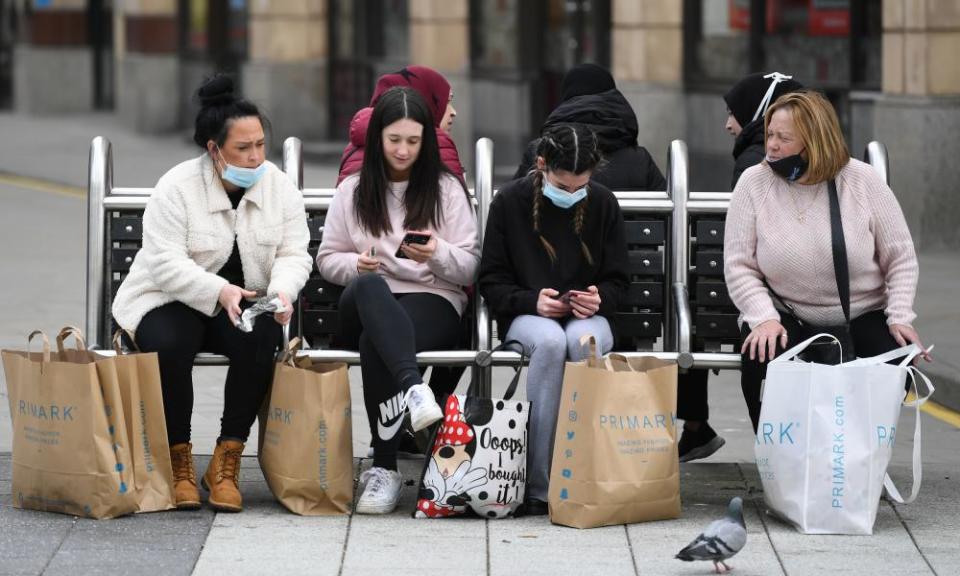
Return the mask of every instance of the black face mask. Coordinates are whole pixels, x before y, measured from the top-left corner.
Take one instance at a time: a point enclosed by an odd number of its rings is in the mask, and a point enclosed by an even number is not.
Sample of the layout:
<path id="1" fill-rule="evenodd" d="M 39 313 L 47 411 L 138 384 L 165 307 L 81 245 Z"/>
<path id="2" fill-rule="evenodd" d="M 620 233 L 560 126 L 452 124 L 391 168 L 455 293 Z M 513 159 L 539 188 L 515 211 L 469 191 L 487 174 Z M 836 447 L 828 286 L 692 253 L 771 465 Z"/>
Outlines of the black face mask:
<path id="1" fill-rule="evenodd" d="M 775 161 L 766 160 L 768 164 L 773 171 L 788 181 L 795 181 L 802 177 L 808 167 L 808 162 L 799 154 L 788 156 Z"/>

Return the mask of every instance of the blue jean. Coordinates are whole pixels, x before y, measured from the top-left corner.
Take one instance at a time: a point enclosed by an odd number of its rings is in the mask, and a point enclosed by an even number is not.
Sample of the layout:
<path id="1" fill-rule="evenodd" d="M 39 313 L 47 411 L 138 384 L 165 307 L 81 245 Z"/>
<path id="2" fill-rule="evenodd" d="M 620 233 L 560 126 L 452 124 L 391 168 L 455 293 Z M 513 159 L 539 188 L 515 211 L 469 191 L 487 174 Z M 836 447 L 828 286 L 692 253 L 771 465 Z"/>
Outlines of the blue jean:
<path id="1" fill-rule="evenodd" d="M 604 317 L 596 316 L 586 319 L 567 318 L 560 320 L 531 315 L 523 315 L 514 319 L 503 341 L 516 340 L 522 343 L 529 358 L 529 366 L 527 374 L 527 397 L 531 402 L 529 430 L 526 497 L 547 502 L 550 467 L 566 360 L 579 361 L 586 357 L 588 348 L 580 345 L 580 337 L 586 334 L 593 334 L 596 339 L 599 353 L 604 354 L 612 350 L 613 338 L 608 321 Z"/>

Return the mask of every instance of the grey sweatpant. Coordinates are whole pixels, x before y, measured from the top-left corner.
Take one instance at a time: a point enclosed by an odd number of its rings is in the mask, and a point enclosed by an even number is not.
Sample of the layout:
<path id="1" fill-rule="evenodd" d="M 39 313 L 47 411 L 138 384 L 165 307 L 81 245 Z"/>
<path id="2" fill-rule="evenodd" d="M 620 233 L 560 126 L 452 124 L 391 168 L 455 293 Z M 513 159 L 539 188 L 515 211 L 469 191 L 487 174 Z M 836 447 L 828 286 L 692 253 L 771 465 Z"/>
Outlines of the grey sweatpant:
<path id="1" fill-rule="evenodd" d="M 550 467 L 565 365 L 566 360 L 579 361 L 586 357 L 588 348 L 580 346 L 580 337 L 586 334 L 593 334 L 597 342 L 599 353 L 604 354 L 612 349 L 613 339 L 609 323 L 604 317 L 596 316 L 583 320 L 572 317 L 560 320 L 531 315 L 522 315 L 513 320 L 503 341 L 516 340 L 522 343 L 529 358 L 529 366 L 527 374 L 527 398 L 531 401 L 528 444 L 526 497 L 547 502 Z"/>

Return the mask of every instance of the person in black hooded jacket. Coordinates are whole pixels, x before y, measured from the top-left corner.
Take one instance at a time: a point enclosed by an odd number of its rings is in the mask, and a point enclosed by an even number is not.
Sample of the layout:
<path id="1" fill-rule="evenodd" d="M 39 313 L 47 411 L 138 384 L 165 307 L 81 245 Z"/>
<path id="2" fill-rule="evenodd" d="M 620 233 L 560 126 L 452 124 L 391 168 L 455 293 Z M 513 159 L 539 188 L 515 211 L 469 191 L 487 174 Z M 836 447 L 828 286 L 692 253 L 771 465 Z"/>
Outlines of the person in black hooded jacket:
<path id="1" fill-rule="evenodd" d="M 595 64 L 583 64 L 574 67 L 565 74 L 561 84 L 561 103 L 551 113 L 541 129 L 541 135 L 552 127 L 562 124 L 581 124 L 592 130 L 597 136 L 605 164 L 592 175 L 592 180 L 605 186 L 611 190 L 666 190 L 666 180 L 648 151 L 637 143 L 638 135 L 638 124 L 636 116 L 628 101 L 617 88 L 610 72 Z M 530 142 L 525 151 L 521 162 L 513 178 L 525 177 L 534 167 L 538 138 Z"/>
<path id="2" fill-rule="evenodd" d="M 776 72 L 765 75 L 761 73 L 750 74 L 739 81 L 723 96 L 727 106 L 728 117 L 724 128 L 735 138 L 733 153 L 735 164 L 731 185 L 731 189 L 735 188 L 740 176 L 746 169 L 763 161 L 765 154 L 764 114 L 767 108 L 782 95 L 803 89 L 804 85 L 788 76 Z"/>

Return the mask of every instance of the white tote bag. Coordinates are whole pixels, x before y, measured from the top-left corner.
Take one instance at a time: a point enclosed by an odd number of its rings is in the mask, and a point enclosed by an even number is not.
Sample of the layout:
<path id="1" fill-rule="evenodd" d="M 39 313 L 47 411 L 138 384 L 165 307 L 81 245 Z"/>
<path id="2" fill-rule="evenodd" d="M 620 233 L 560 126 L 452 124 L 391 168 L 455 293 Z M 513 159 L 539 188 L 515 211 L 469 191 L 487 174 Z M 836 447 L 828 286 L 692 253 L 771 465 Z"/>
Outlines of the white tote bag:
<path id="1" fill-rule="evenodd" d="M 756 460 L 768 507 L 803 532 L 810 534 L 872 534 L 882 488 L 886 486 L 889 496 L 899 502 L 912 502 L 918 493 L 921 481 L 921 436 L 919 407 L 934 391 L 926 376 L 908 364 L 923 351 L 916 345 L 907 346 L 876 357 L 859 359 L 839 365 L 824 365 L 799 361 L 795 358 L 816 339 L 831 335 L 819 334 L 797 345 L 770 362 L 762 392 L 762 405 L 755 446 Z M 886 473 L 896 436 L 901 404 L 915 406 L 917 413 L 913 452 L 913 484 L 911 496 L 903 500 Z M 905 385 L 909 374 L 917 400 L 905 404 Z M 918 376 L 926 384 L 927 394 L 921 398 L 915 389 Z M 905 357 L 899 366 L 884 363 L 900 357 Z"/>

